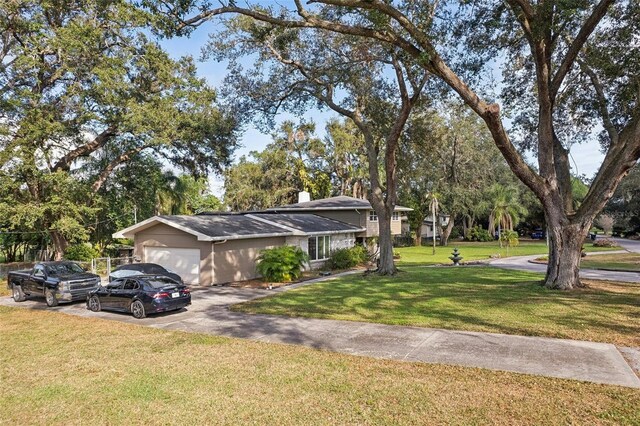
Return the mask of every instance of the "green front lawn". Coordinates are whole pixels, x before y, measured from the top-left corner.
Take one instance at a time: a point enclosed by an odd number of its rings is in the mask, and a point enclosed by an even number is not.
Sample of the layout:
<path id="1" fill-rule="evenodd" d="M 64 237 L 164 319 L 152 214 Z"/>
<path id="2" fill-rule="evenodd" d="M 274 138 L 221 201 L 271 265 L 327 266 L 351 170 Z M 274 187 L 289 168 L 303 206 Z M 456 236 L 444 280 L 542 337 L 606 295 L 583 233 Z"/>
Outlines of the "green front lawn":
<path id="1" fill-rule="evenodd" d="M 451 264 L 450 256 L 454 248 L 458 248 L 461 256 L 464 258 L 462 262 L 468 262 L 482 260 L 488 260 L 493 256 L 507 257 L 512 256 L 520 256 L 542 254 L 548 254 L 548 248 L 544 241 L 523 241 L 516 247 L 508 248 L 504 247 L 500 247 L 498 242 L 490 242 L 482 243 L 476 242 L 450 241 L 449 246 L 447 247 L 436 246 L 436 253 L 434 256 L 432 246 L 405 247 L 393 249 L 401 256 L 396 262 L 399 267 L 415 265 L 436 264 Z M 587 252 L 591 252 L 619 250 L 619 247 L 613 248 L 609 248 L 595 247 L 591 244 L 585 244 L 583 249 Z"/>
<path id="2" fill-rule="evenodd" d="M 607 270 L 630 271 L 640 272 L 640 254 L 634 253 L 621 253 L 619 254 L 609 254 L 595 255 L 586 257 L 581 260 L 581 267 L 587 269 L 603 269 Z"/>
<path id="3" fill-rule="evenodd" d="M 570 292 L 550 291 L 540 286 L 542 275 L 487 267 L 407 267 L 395 277 L 352 275 L 286 292 L 276 296 L 234 306 L 234 310 L 246 312 L 372 322 L 388 324 L 554 337 L 607 342 L 629 346 L 640 346 L 640 284 L 591 282 L 591 288 Z"/>
<path id="4" fill-rule="evenodd" d="M 640 424 L 640 390 L 479 369 L 392 361 L 350 356 L 289 345 L 270 344 L 191 333 L 167 331 L 123 323 L 20 308 L 0 307 L 0 423 L 21 425 L 32 424 L 178 424 L 207 425 L 270 424 L 277 425 L 456 424 L 460 425 L 567 424 Z"/>

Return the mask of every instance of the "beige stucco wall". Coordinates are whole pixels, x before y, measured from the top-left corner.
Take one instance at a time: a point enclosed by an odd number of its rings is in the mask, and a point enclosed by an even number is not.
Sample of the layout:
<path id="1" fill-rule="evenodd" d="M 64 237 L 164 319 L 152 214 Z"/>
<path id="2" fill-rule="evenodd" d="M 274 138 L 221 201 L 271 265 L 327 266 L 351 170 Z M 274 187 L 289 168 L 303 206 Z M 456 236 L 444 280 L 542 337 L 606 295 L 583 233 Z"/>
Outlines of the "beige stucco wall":
<path id="1" fill-rule="evenodd" d="M 259 252 L 264 249 L 282 246 L 285 244 L 285 237 L 275 237 L 271 238 L 248 239 L 238 240 L 230 240 L 225 243 L 214 243 L 214 284 L 220 284 L 235 281 L 239 281 L 251 279 L 258 277 L 256 269 L 256 259 L 259 255 Z"/>
<path id="2" fill-rule="evenodd" d="M 200 285 L 211 285 L 213 281 L 212 270 L 211 243 L 207 242 L 197 241 L 196 237 L 164 224 L 158 224 L 137 233 L 134 239 L 134 256 L 138 256 L 143 262 L 147 261 L 144 257 L 144 247 L 163 247 L 200 249 Z"/>
<path id="3" fill-rule="evenodd" d="M 367 227 L 366 236 L 368 237 L 379 236 L 379 221 L 370 221 L 368 213 L 367 212 L 366 219 L 366 229 Z M 396 220 L 391 219 L 391 235 L 398 235 L 402 234 L 402 223 L 400 219 Z"/>

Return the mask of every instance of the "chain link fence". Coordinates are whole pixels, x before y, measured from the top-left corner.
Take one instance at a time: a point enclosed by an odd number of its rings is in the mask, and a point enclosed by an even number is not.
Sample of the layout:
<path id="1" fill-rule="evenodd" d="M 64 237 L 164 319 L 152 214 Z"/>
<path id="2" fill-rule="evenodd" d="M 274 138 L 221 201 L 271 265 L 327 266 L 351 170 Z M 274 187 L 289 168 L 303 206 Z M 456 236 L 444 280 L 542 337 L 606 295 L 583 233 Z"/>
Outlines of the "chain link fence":
<path id="1" fill-rule="evenodd" d="M 94 273 L 99 275 L 103 278 L 107 278 L 110 273 L 117 267 L 125 264 L 129 264 L 134 262 L 134 257 L 120 257 L 116 258 L 106 257 L 100 258 L 95 258 L 90 262 L 78 262 L 86 269 L 90 270 Z M 87 265 L 83 264 L 86 263 Z"/>

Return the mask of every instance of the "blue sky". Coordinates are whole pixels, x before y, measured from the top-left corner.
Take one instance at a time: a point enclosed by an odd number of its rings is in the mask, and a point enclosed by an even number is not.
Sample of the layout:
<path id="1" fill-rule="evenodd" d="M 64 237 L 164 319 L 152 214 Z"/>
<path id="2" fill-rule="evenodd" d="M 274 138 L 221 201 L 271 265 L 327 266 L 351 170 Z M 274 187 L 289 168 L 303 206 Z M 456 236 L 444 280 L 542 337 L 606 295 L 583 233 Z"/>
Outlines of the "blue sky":
<path id="1" fill-rule="evenodd" d="M 187 55 L 193 56 L 196 61 L 199 75 L 205 78 L 214 87 L 220 87 L 226 74 L 226 63 L 219 63 L 212 60 L 200 61 L 201 50 L 208 41 L 209 33 L 215 31 L 215 26 L 211 24 L 206 24 L 193 32 L 189 38 L 184 37 L 165 40 L 160 40 L 161 45 L 175 58 Z M 572 172 L 579 175 L 584 175 L 591 179 L 598 169 L 604 156 L 600 153 L 598 144 L 594 142 L 573 146 L 571 151 L 572 163 Z M 262 133 L 249 124 L 241 138 L 241 147 L 236 151 L 235 158 L 239 159 L 242 155 L 248 155 L 250 151 L 261 151 L 271 140 L 271 135 Z M 304 114 L 305 119 L 312 120 L 316 123 L 317 136 L 323 137 L 324 133 L 325 122 L 334 115 L 329 111 L 310 110 Z M 223 195 L 221 178 L 212 175 L 209 180 L 212 192 L 219 197 Z M 279 118 L 279 122 L 293 117 L 287 114 L 282 114 Z M 534 159 L 529 159 L 535 163 Z"/>

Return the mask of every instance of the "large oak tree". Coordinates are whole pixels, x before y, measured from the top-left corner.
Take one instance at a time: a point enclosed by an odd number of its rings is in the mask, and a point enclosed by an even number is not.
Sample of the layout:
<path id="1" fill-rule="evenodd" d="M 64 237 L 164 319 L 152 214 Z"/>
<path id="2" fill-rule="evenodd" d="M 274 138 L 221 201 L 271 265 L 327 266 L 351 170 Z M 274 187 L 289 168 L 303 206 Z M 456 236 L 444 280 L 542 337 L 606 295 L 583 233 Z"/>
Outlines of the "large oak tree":
<path id="1" fill-rule="evenodd" d="M 382 274 L 393 274 L 396 270 L 393 259 L 393 244 L 391 232 L 392 215 L 397 201 L 397 153 L 400 137 L 412 110 L 419 102 L 429 74 L 419 66 L 399 48 L 366 43 L 360 39 L 323 30 L 303 31 L 287 29 L 243 17 L 228 21 L 225 31 L 215 35 L 208 51 L 216 57 L 230 60 L 230 74 L 226 81 L 241 105 L 240 110 L 257 112 L 267 121 L 281 109 L 298 114 L 311 105 L 329 109 L 351 121 L 363 137 L 369 172 L 370 189 L 368 198 L 378 217 L 380 262 L 378 272 Z M 250 55 L 258 59 L 252 67 L 245 69 L 240 60 Z"/>
<path id="2" fill-rule="evenodd" d="M 3 1 L 0 10 L 0 179 L 0 214 L 4 219 L 3 226 L 14 231 L 48 233 L 57 257 L 62 255 L 70 241 L 87 239 L 89 225 L 96 212 L 95 197 L 112 173 L 123 164 L 135 160 L 141 152 L 149 152 L 195 174 L 202 174 L 225 165 L 235 144 L 235 123 L 215 105 L 215 92 L 196 76 L 194 63 L 189 59 L 174 60 L 144 34 L 150 23 L 148 15 L 127 2 L 118 0 L 55 1 L 43 0 Z"/>
<path id="3" fill-rule="evenodd" d="M 457 34 L 460 42 L 469 41 L 469 46 L 441 43 L 445 39 L 429 25 L 430 2 L 365 0 L 316 0 L 308 7 L 296 0 L 292 11 L 260 7 L 237 7 L 234 2 L 215 8 L 196 2 L 184 1 L 165 12 L 180 33 L 222 14 L 235 13 L 287 28 L 316 28 L 360 37 L 397 47 L 413 57 L 419 64 L 446 84 L 484 121 L 496 145 L 517 177 L 533 191 L 542 204 L 549 230 L 550 248 L 545 284 L 549 288 L 570 289 L 580 286 L 579 273 L 580 248 L 594 218 L 611 196 L 621 179 L 640 157 L 640 108 L 639 95 L 640 49 L 637 30 L 640 26 L 640 5 L 637 1 L 591 0 L 582 1 L 526 0 L 441 2 L 441 11 L 445 23 L 455 28 L 459 22 L 463 31 Z M 529 96 L 528 100 L 511 99 L 527 114 L 519 120 L 528 125 L 521 136 L 537 154 L 537 170 L 526 162 L 513 134 L 508 131 L 500 105 L 467 78 L 479 66 L 495 66 L 495 62 L 484 60 L 498 57 L 504 62 L 507 85 L 514 88 L 513 96 Z M 568 148 L 579 135 L 575 126 L 588 125 L 597 119 L 604 130 L 600 135 L 606 155 L 586 197 L 576 210 L 573 202 Z M 478 58 L 469 56 L 475 49 L 482 53 Z"/>

